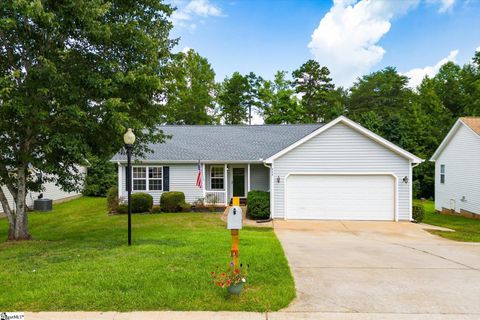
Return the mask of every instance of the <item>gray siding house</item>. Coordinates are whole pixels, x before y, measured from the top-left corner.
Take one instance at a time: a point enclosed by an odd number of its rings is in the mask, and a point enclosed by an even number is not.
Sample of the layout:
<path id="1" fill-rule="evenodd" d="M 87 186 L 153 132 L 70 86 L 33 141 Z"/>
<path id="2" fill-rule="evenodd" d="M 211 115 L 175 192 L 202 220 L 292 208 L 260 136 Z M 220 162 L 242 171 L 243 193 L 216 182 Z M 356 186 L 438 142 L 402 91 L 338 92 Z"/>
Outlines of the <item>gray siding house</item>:
<path id="1" fill-rule="evenodd" d="M 435 161 L 435 209 L 438 211 L 453 211 L 457 213 L 473 214 L 480 215 L 480 117 L 465 117 L 458 119 L 438 148 L 430 160 Z"/>
<path id="2" fill-rule="evenodd" d="M 250 190 L 262 190 L 271 192 L 271 218 L 294 219 L 358 220 L 411 220 L 412 168 L 422 160 L 343 116 L 327 124 L 233 126 L 161 126 L 162 131 L 173 137 L 162 144 L 150 145 L 153 152 L 144 159 L 134 159 L 132 178 L 133 192 L 146 192 L 152 195 L 155 203 L 159 203 L 161 193 L 165 191 L 183 191 L 188 203 L 202 198 L 207 203 L 226 206 L 233 196 L 244 198 Z M 126 197 L 126 155 L 118 154 L 111 160 L 118 164 L 119 197 Z M 199 168 L 203 177 L 202 187 L 195 185 Z"/>

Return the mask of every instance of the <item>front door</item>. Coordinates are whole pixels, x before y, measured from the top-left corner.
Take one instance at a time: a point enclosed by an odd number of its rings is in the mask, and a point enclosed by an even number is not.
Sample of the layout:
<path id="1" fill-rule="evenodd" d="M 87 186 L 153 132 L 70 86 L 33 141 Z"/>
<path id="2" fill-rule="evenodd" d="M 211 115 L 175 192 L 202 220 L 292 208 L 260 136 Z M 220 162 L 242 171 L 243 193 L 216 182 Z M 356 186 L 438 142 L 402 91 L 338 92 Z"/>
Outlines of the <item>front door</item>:
<path id="1" fill-rule="evenodd" d="M 234 166 L 233 171 L 233 196 L 238 197 L 245 197 L 245 168 L 235 168 Z"/>

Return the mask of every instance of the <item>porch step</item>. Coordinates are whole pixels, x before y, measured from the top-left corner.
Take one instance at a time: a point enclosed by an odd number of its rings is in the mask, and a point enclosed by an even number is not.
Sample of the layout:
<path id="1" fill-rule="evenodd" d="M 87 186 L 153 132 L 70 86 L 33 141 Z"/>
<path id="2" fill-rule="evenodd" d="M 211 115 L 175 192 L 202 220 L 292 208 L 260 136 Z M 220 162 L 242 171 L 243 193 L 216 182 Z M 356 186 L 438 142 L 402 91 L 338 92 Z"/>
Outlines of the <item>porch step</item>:
<path id="1" fill-rule="evenodd" d="M 247 204 L 247 198 L 240 198 L 240 206 L 246 206 Z M 233 198 L 231 198 L 229 202 L 229 206 L 232 206 L 233 204 Z"/>

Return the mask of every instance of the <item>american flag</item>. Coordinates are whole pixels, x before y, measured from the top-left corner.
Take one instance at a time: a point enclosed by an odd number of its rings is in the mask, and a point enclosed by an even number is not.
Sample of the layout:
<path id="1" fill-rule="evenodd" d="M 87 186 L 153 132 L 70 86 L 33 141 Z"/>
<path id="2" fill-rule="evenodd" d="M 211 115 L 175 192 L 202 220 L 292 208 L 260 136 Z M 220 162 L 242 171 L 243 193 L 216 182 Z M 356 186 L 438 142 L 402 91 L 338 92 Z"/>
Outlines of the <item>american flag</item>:
<path id="1" fill-rule="evenodd" d="M 200 161 L 199 159 L 198 164 L 198 171 L 196 181 L 196 186 L 200 188 L 202 188 L 202 173 Z"/>

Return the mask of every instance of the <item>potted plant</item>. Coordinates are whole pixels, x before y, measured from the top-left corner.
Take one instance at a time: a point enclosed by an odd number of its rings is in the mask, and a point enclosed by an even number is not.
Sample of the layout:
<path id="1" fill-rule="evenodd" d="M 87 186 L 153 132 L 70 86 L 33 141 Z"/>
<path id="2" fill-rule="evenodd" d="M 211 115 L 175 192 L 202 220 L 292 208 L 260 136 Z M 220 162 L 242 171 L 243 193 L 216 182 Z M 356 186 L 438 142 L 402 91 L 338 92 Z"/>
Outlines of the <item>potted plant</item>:
<path id="1" fill-rule="evenodd" d="M 238 266 L 235 265 L 234 262 L 230 262 L 225 270 L 218 269 L 218 266 L 216 270 L 211 272 L 212 280 L 213 284 L 222 288 L 226 288 L 229 293 L 234 295 L 238 295 L 240 294 L 247 277 L 248 265 L 243 265 L 242 263 Z"/>

